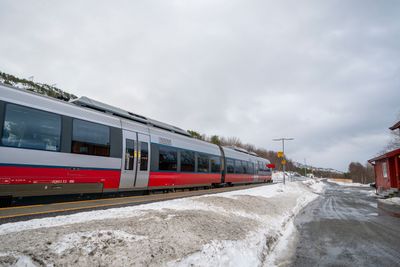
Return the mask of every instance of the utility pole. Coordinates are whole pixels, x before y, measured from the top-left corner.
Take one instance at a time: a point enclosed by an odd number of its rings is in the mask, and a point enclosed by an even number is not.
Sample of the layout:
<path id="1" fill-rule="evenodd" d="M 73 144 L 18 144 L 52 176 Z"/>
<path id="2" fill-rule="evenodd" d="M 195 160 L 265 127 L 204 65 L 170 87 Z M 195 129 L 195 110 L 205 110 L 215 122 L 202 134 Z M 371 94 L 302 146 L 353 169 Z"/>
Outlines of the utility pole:
<path id="1" fill-rule="evenodd" d="M 307 169 L 306 158 L 304 158 L 304 176 L 307 177 Z"/>
<path id="2" fill-rule="evenodd" d="M 282 153 L 283 155 L 282 160 L 283 158 L 282 163 L 283 179 L 283 184 L 285 184 L 285 167 L 286 163 L 285 158 L 285 151 L 284 153 L 285 145 L 285 141 L 295 140 L 293 139 L 295 138 L 276 138 L 278 139 L 273 139 L 273 141 L 281 141 L 282 143 Z"/>

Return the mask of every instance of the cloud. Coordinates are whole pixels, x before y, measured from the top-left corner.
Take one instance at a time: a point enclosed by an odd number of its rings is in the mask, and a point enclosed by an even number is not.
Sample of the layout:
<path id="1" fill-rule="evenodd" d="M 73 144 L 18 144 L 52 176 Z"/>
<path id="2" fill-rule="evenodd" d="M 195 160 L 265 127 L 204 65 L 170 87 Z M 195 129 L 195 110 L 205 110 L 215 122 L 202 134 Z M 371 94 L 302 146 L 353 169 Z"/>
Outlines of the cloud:
<path id="1" fill-rule="evenodd" d="M 279 150 L 279 144 L 272 141 L 274 137 L 288 136 L 297 138 L 287 146 L 288 156 L 301 162 L 308 157 L 315 165 L 345 170 L 350 161 L 365 161 L 381 149 L 387 141 L 387 127 L 391 125 L 399 111 L 400 59 L 398 46 L 400 39 L 400 4 L 395 1 L 378 2 L 374 1 L 309 1 L 302 3 L 295 1 L 153 1 L 118 1 L 111 3 L 104 1 L 70 1 L 65 3 L 42 1 L 3 1 L 0 5 L 0 70 L 24 77 L 35 75 L 35 80 L 53 83 L 77 95 L 85 95 L 187 129 L 194 129 L 204 133 L 238 137 L 242 140 L 269 149 Z"/>

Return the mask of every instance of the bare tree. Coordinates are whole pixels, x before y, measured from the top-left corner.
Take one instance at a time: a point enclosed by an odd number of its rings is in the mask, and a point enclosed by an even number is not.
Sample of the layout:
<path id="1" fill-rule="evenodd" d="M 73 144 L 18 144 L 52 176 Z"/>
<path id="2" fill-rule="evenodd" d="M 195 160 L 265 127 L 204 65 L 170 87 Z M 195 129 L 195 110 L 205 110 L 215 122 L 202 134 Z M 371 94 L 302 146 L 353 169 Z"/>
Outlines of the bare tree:
<path id="1" fill-rule="evenodd" d="M 389 142 L 385 148 L 385 152 L 391 151 L 392 150 L 399 149 L 400 147 L 400 129 L 396 129 L 396 130 L 391 131 L 391 138 Z M 400 121 L 400 112 L 397 117 L 397 121 Z"/>
<path id="2" fill-rule="evenodd" d="M 240 139 L 236 137 L 228 137 L 226 140 L 226 144 L 224 145 L 232 146 L 243 147 L 243 145 Z"/>

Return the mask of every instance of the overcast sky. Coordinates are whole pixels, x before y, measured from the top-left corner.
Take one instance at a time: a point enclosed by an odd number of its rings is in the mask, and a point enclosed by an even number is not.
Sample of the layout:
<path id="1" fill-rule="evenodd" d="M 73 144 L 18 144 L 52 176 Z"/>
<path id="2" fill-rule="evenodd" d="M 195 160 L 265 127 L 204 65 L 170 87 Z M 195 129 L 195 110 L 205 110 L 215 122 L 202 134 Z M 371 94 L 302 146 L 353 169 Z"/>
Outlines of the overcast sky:
<path id="1" fill-rule="evenodd" d="M 400 111 L 400 1 L 294 1 L 204 0 L 86 1 L 30 1 L 0 0 L 0 70 L 21 77 L 34 76 L 35 81 L 48 83 L 80 96 L 87 96 L 162 121 L 210 135 L 235 136 L 248 143 L 271 150 L 280 150 L 280 143 L 271 140 L 282 136 L 296 138 L 286 145 L 288 157 L 300 162 L 305 158 L 310 165 L 346 170 L 350 161 L 364 162 L 378 153 L 389 140 L 389 127 L 394 123 Z"/>

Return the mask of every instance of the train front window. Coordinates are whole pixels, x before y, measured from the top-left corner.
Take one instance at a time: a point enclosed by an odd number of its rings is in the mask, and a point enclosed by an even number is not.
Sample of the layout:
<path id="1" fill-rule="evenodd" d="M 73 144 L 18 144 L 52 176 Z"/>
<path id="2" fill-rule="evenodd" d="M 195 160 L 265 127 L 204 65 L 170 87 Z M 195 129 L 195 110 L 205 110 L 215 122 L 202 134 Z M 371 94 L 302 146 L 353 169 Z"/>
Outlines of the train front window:
<path id="1" fill-rule="evenodd" d="M 73 124 L 72 147 L 72 153 L 92 155 L 100 156 L 104 156 L 108 157 L 110 154 L 110 127 L 103 125 L 77 119 L 73 119 Z"/>
<path id="2" fill-rule="evenodd" d="M 1 142 L 4 146 L 52 151 L 60 151 L 61 121 L 61 116 L 47 112 L 30 108 L 12 104 L 7 104 L 6 106 L 5 117 Z"/>

